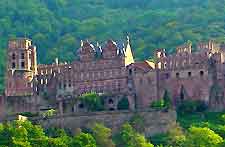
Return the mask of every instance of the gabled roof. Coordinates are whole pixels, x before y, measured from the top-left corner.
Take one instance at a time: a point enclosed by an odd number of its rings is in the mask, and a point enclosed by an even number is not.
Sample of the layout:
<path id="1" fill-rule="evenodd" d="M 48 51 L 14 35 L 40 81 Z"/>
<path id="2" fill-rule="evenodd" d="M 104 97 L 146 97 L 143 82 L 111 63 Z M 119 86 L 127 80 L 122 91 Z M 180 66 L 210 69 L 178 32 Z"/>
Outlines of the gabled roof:
<path id="1" fill-rule="evenodd" d="M 147 72 L 155 69 L 155 67 L 154 63 L 146 60 L 144 61 L 142 61 L 133 63 L 133 66 L 142 70 L 145 72 Z"/>

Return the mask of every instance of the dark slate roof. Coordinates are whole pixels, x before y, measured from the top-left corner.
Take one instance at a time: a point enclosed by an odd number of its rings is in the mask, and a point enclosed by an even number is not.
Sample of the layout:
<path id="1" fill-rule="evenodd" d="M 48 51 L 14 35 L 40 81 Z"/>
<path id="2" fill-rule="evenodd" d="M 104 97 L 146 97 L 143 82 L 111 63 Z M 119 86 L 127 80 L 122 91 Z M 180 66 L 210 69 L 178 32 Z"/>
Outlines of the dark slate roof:
<path id="1" fill-rule="evenodd" d="M 102 57 L 102 48 L 99 44 L 98 41 L 95 47 L 96 55 L 97 59 L 98 58 Z"/>
<path id="2" fill-rule="evenodd" d="M 117 41 L 116 45 L 118 50 L 117 49 L 117 54 L 120 55 L 125 55 L 125 46 L 123 42 L 121 41 Z"/>
<path id="3" fill-rule="evenodd" d="M 82 42 L 85 43 L 89 43 L 92 48 L 93 49 L 95 53 L 97 58 L 98 58 L 102 57 L 102 53 L 104 52 L 102 47 L 98 42 L 94 44 L 95 43 L 90 43 L 87 41 Z M 125 54 L 125 46 L 123 42 L 122 41 L 118 41 L 116 42 L 112 41 L 114 45 L 115 43 L 117 50 L 117 55 L 120 56 L 124 56 Z M 82 45 L 77 51 L 78 56 L 82 50 L 82 46 L 83 47 Z M 102 46 L 106 46 L 108 44 L 106 43 Z"/>

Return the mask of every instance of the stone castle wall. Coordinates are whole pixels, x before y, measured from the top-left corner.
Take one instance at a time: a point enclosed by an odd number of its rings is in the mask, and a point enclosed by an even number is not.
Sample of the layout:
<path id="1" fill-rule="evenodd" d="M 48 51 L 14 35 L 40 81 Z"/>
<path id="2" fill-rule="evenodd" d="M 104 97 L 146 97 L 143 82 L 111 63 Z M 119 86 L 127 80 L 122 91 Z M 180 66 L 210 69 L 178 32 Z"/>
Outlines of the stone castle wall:
<path id="1" fill-rule="evenodd" d="M 151 111 L 129 112 L 128 111 L 112 112 L 102 112 L 78 114 L 74 113 L 75 114 L 65 114 L 61 116 L 56 116 L 46 119 L 40 118 L 36 118 L 32 120 L 36 123 L 41 125 L 46 128 L 53 127 L 61 127 L 69 129 L 73 132 L 78 128 L 84 128 L 88 127 L 89 124 L 95 122 L 104 123 L 104 125 L 110 128 L 111 128 L 113 133 L 117 132 L 124 123 L 130 121 L 133 117 L 137 115 L 141 116 L 142 119 L 143 117 L 144 129 L 144 134 L 147 136 L 151 136 L 155 134 L 167 132 L 170 127 L 176 122 L 176 112 L 174 111 L 165 112 L 159 111 L 155 111 Z"/>

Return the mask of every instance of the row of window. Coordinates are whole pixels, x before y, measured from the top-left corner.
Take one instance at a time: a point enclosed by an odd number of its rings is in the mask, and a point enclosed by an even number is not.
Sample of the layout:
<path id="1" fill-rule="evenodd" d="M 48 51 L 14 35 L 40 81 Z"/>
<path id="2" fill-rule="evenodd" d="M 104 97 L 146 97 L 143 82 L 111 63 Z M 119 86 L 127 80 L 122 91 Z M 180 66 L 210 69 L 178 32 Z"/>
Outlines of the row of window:
<path id="1" fill-rule="evenodd" d="M 21 63 L 20 61 L 21 68 L 25 68 L 25 62 L 23 60 Z M 13 70 L 14 69 L 16 68 L 16 63 L 14 62 L 13 61 L 11 66 Z"/>
<path id="2" fill-rule="evenodd" d="M 71 74 L 66 76 L 67 75 L 63 75 L 62 79 L 68 78 L 66 79 L 71 79 L 72 76 L 74 78 L 72 79 L 84 81 L 90 80 L 88 81 L 93 80 L 100 80 L 112 78 L 124 77 L 125 76 L 125 72 L 120 70 L 116 70 L 118 69 L 114 70 L 103 71 L 95 72 L 90 72 L 84 73 L 84 72 Z"/>
<path id="3" fill-rule="evenodd" d="M 111 86 L 111 87 L 109 86 L 105 87 L 107 86 L 102 86 L 100 87 L 87 87 L 81 88 L 78 90 L 82 93 L 93 91 L 99 93 L 103 93 L 109 91 L 107 92 L 111 92 L 115 91 L 120 92 L 123 88 L 121 86 L 117 87 L 113 86 L 115 87 Z"/>
<path id="4" fill-rule="evenodd" d="M 199 74 L 201 77 L 204 76 L 204 71 L 200 71 Z M 176 78 L 179 78 L 180 77 L 180 73 L 178 71 L 176 74 Z M 192 76 L 192 72 L 188 72 L 188 77 L 191 77 Z M 168 76 L 168 78 L 169 78 L 169 77 Z"/>
<path id="5" fill-rule="evenodd" d="M 25 54 L 23 53 L 20 54 L 20 59 L 25 59 Z M 12 55 L 12 60 L 15 60 L 16 58 L 16 54 L 14 52 Z"/>
<path id="6" fill-rule="evenodd" d="M 158 68 L 161 69 L 165 69 L 172 68 L 175 67 L 173 68 L 183 67 L 191 65 L 196 65 L 197 66 L 201 63 L 197 62 L 193 64 L 194 63 L 190 63 L 190 61 L 186 60 L 181 61 L 183 62 L 175 62 L 175 64 L 174 64 L 171 62 L 166 63 L 160 62 L 158 64 Z"/>
<path id="7" fill-rule="evenodd" d="M 105 82 L 101 84 L 100 83 L 96 84 L 98 83 L 94 84 L 85 86 L 86 85 L 81 85 L 80 88 L 83 89 L 93 89 L 91 88 L 96 89 L 102 89 L 104 87 L 112 87 L 112 89 L 117 89 L 121 87 L 121 84 L 119 84 L 123 81 L 114 81 L 116 82 L 112 83 Z M 59 89 L 64 89 L 72 87 L 72 85 L 74 86 L 71 80 L 68 80 L 68 82 L 64 81 L 64 83 L 60 82 L 59 83 L 58 85 Z"/>
<path id="8" fill-rule="evenodd" d="M 169 79 L 170 78 L 170 74 L 168 73 L 164 74 L 161 78 L 163 79 L 161 80 L 165 79 Z M 144 80 L 143 77 L 140 77 L 139 82 L 141 84 L 143 84 Z M 204 75 L 204 71 L 200 71 L 199 73 L 200 77 L 203 77 Z M 150 78 L 151 77 L 147 78 L 148 85 L 149 84 L 153 83 L 152 82 Z M 180 74 L 178 71 L 176 74 L 176 78 L 180 78 Z M 188 77 L 192 77 L 192 72 L 188 72 Z"/>

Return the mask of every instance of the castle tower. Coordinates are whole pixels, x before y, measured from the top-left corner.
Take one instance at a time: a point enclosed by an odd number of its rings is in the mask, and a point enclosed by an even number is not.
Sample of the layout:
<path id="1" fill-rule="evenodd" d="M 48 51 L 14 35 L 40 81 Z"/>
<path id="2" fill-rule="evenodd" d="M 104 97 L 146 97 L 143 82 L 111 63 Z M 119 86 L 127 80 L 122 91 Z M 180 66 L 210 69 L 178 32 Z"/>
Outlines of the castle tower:
<path id="1" fill-rule="evenodd" d="M 127 43 L 125 53 L 125 66 L 127 66 L 135 62 L 134 61 L 134 60 L 131 48 L 130 41 L 129 37 L 127 35 Z"/>
<path id="2" fill-rule="evenodd" d="M 95 50 L 93 45 L 87 41 L 81 41 L 81 46 L 79 50 L 77 52 L 80 59 L 80 61 L 90 61 L 94 59 L 95 55 Z"/>
<path id="3" fill-rule="evenodd" d="M 17 39 L 13 39 L 8 42 L 7 57 L 7 61 L 6 82 L 6 87 L 5 92 L 6 96 L 24 96 L 33 95 L 33 78 L 37 73 L 37 66 L 36 51 L 36 47 L 32 45 L 32 41 L 29 39 L 24 38 L 21 38 Z"/>

